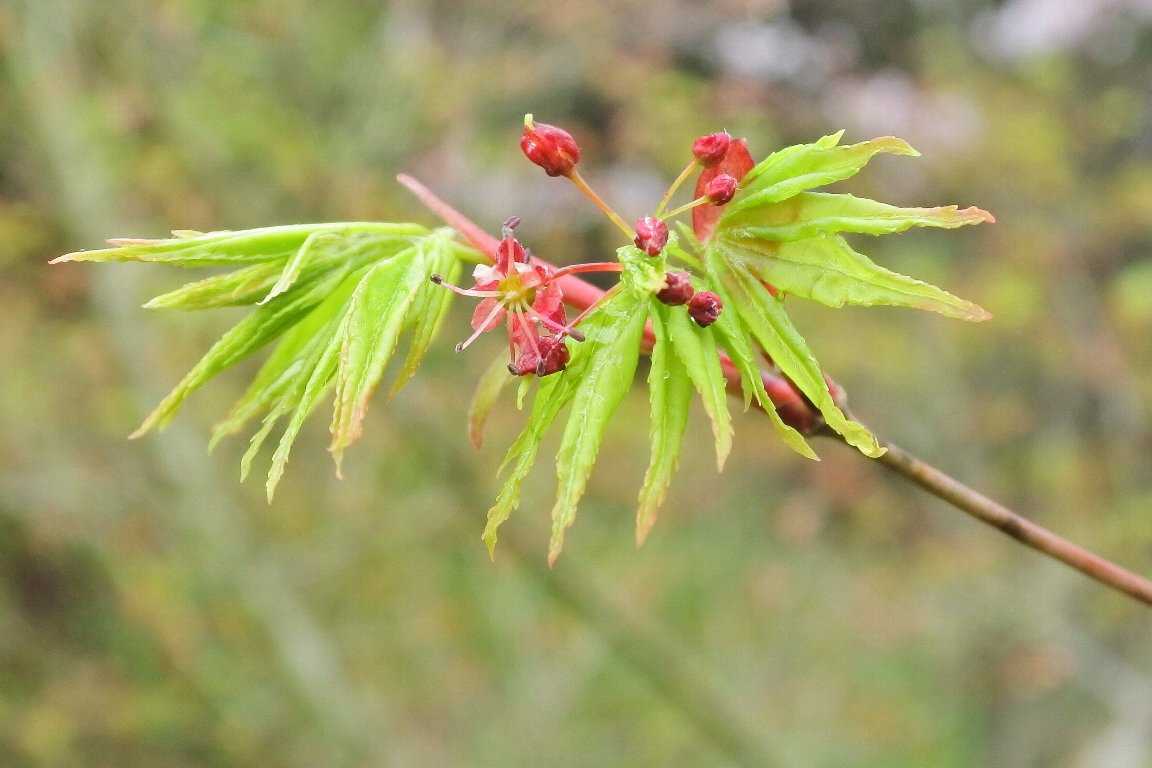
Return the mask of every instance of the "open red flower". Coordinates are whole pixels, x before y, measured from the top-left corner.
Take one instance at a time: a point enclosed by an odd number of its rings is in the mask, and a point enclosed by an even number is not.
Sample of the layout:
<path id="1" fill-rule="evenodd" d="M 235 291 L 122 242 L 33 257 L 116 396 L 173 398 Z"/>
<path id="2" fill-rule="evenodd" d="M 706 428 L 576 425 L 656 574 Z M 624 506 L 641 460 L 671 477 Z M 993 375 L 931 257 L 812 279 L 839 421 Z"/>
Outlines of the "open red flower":
<path id="1" fill-rule="evenodd" d="M 473 335 L 457 346 L 457 351 L 463 350 L 482 334 L 505 324 L 509 333 L 510 370 L 517 375 L 554 373 L 563 369 L 569 356 L 562 340 L 567 336 L 582 341 L 584 336 L 567 324 L 562 292 L 554 278 L 555 272 L 547 267 L 530 264 L 529 254 L 513 235 L 513 230 L 520 221 L 516 216 L 506 221 L 502 231 L 503 238 L 497 248 L 494 265 L 478 264 L 473 272 L 474 288 L 466 289 L 446 283 L 440 275 L 431 275 L 432 281 L 462 295 L 481 299 L 472 316 Z"/>

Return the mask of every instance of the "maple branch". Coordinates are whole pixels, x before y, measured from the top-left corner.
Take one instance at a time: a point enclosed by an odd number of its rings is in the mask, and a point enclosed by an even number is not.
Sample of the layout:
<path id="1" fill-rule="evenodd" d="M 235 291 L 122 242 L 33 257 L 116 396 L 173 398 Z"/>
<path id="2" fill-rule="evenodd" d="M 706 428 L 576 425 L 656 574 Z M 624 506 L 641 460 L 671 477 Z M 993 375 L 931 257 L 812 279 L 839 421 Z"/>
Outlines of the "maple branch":
<path id="1" fill-rule="evenodd" d="M 1117 565 L 1047 530 L 889 442 L 880 440 L 887 451 L 875 461 L 965 513 L 999 530 L 1022 544 L 1069 566 L 1105 585 L 1152 607 L 1152 581 Z M 818 413 L 785 378 L 770 372 L 761 372 L 765 388 L 781 420 L 804 434 L 838 436 L 826 427 Z M 399 175 L 398 180 L 475 247 L 490 256 L 494 254 L 499 241 L 410 176 Z M 566 274 L 557 279 L 567 304 L 577 309 L 586 309 L 599 301 L 604 292 L 576 275 Z M 729 358 L 721 352 L 721 362 L 729 392 L 739 397 L 742 392 L 739 372 Z M 643 351 L 650 354 L 654 339 L 650 325 L 645 329 Z M 836 400 L 842 400 L 842 394 L 834 382 L 828 380 L 829 387 Z M 538 264 L 553 267 L 548 262 L 532 257 Z"/>
<path id="2" fill-rule="evenodd" d="M 880 440 L 887 452 L 875 460 L 890 470 L 978 520 L 992 526 L 1020 543 L 1067 565 L 1103 584 L 1152 607 L 1152 581 L 1107 560 L 1036 524 L 948 475 L 890 442 Z"/>

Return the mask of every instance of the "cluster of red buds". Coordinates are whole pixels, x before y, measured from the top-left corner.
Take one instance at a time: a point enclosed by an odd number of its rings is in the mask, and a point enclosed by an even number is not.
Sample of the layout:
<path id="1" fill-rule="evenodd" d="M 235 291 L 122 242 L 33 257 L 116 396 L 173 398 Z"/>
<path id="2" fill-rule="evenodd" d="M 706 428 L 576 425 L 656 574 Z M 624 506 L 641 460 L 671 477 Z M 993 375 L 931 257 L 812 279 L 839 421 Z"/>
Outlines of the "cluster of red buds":
<path id="1" fill-rule="evenodd" d="M 707 327 L 717 320 L 722 308 L 722 301 L 718 295 L 710 291 L 695 291 L 688 273 L 680 271 L 666 273 L 664 286 L 656 295 L 656 299 L 669 306 L 679 306 L 686 305 L 690 318 L 700 327 Z"/>
<path id="2" fill-rule="evenodd" d="M 556 278 L 566 274 L 600 271 L 621 271 L 618 262 L 587 263 L 556 269 L 534 261 L 512 233 L 521 220 L 514 216 L 505 222 L 492 265 L 478 265 L 473 272 L 475 284 L 470 290 L 446 283 L 440 275 L 432 275 L 431 280 L 459 294 L 482 299 L 472 318 L 473 335 L 456 347 L 459 352 L 485 332 L 506 324 L 509 333 L 510 373 L 519 376 L 532 374 L 543 376 L 563 370 L 570 357 L 565 339 L 584 340 L 575 326 L 595 308 L 591 306 L 569 324 L 565 313 L 563 295 Z M 654 258 L 662 253 L 670 238 L 666 219 L 701 205 L 724 206 L 737 192 L 738 179 L 722 172 L 707 181 L 697 199 L 665 214 L 665 208 L 680 185 L 698 168 L 713 168 L 724 159 L 733 141 L 726 131 L 701 137 L 693 143 L 693 161 L 676 179 L 662 199 L 654 215 L 641 217 L 633 229 L 593 191 L 577 171 L 581 150 L 572 136 L 561 128 L 535 121 L 527 114 L 520 146 L 526 157 L 551 176 L 567 178 L 597 205 L 643 253 Z M 722 310 L 721 299 L 711 291 L 694 291 L 688 272 L 668 272 L 663 287 L 655 296 L 670 307 L 686 305 L 690 318 L 703 328 L 714 323 Z"/>

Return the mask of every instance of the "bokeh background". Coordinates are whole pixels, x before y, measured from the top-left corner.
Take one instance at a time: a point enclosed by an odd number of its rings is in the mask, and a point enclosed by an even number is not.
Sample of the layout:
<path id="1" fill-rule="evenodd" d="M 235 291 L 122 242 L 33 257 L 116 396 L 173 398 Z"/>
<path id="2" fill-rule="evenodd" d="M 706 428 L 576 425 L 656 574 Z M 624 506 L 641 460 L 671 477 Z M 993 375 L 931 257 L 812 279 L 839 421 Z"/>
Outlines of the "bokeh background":
<path id="1" fill-rule="evenodd" d="M 646 390 L 639 386 L 620 411 L 558 568 L 543 568 L 552 476 L 546 453 L 493 564 L 478 539 L 499 461 L 524 417 L 507 402 L 479 453 L 467 447 L 463 412 L 476 376 L 500 350 L 492 339 L 457 357 L 450 346 L 468 330 L 462 307 L 416 382 L 387 406 L 378 403 L 338 482 L 325 450 L 325 423 L 313 424 L 298 444 L 277 501 L 265 503 L 260 482 L 238 483 L 243 439 L 206 453 L 207 435 L 255 367 L 229 373 L 197 395 L 169 431 L 130 442 L 123 438 L 235 316 L 144 312 L 139 304 L 188 277 L 159 267 L 45 264 L 50 257 L 116 237 L 326 220 L 430 220 L 392 179 L 411 171 L 489 229 L 519 213 L 525 241 L 557 262 L 587 260 L 616 248 L 614 232 L 576 193 L 524 162 L 516 145 L 523 113 L 568 127 L 583 145 L 585 174 L 628 218 L 646 213 L 685 161 L 692 138 L 722 128 L 747 137 L 756 155 L 845 128 L 850 142 L 892 133 L 912 141 L 923 158 L 880 158 L 842 189 L 907 205 L 980 204 L 999 221 L 970 231 L 915 233 L 859 243 L 882 264 L 932 281 L 990 308 L 996 319 L 979 327 L 896 309 L 831 310 L 794 303 L 791 311 L 827 369 L 850 391 L 855 412 L 879 432 L 1058 532 L 1144 573 L 1152 573 L 1152 6 L 1147 0 L 761 0 L 453 1 L 443 0 L 0 0 L 0 766 L 975 766 L 1125 768 L 1152 765 L 1152 621 L 1146 609 L 1026 550 L 829 442 L 818 465 L 794 456 L 754 413 L 737 418 L 736 450 L 722 476 L 714 471 L 705 425 L 699 418 L 663 518 L 644 549 L 633 548 L 633 505 L 647 456 Z"/>

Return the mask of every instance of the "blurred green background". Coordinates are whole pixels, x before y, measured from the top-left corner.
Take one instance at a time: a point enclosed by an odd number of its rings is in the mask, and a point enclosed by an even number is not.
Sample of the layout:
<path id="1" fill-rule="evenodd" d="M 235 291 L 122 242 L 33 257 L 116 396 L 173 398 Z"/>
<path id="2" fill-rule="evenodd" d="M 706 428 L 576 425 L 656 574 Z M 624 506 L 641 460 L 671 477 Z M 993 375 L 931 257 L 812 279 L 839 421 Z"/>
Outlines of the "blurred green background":
<path id="1" fill-rule="evenodd" d="M 843 189 L 905 205 L 980 204 L 999 221 L 970 231 L 914 233 L 859 244 L 883 265 L 927 279 L 987 307 L 996 318 L 978 327 L 892 309 L 834 311 L 791 303 L 792 313 L 826 367 L 851 393 L 855 412 L 879 432 L 1058 532 L 1140 572 L 1152 574 L 1152 333 L 1152 12 L 1142 0 L 883 0 L 450 2 L 431 0 L 0 0 L 0 766 L 1050 766 L 1124 768 L 1152 765 L 1152 623 L 1148 610 L 1022 548 L 829 442 L 818 465 L 791 454 L 762 417 L 737 417 L 736 452 L 718 477 L 700 418 L 662 520 L 643 550 L 633 548 L 632 514 L 647 455 L 646 391 L 638 386 L 620 412 L 557 570 L 542 568 L 553 477 L 542 461 L 493 564 L 478 540 L 499 461 L 523 419 L 509 404 L 495 417 L 482 452 L 467 448 L 463 411 L 474 380 L 500 345 L 489 338 L 459 357 L 450 348 L 468 329 L 462 306 L 417 381 L 387 407 L 379 403 L 337 482 L 320 418 L 299 442 L 276 503 L 236 477 L 243 439 L 206 454 L 208 429 L 244 387 L 251 365 L 207 387 L 169 431 L 129 443 L 124 437 L 235 316 L 144 312 L 138 305 L 188 275 L 138 266 L 45 265 L 50 257 L 116 237 L 354 218 L 432 222 L 392 179 L 410 171 L 489 229 L 518 213 L 523 240 L 559 263 L 609 254 L 617 236 L 575 192 L 526 163 L 516 147 L 523 112 L 569 128 L 583 145 L 585 175 L 629 218 L 649 211 L 697 135 L 723 128 L 747 137 L 756 155 L 845 128 L 850 142 L 891 133 L 913 142 L 924 158 L 880 158 Z"/>

